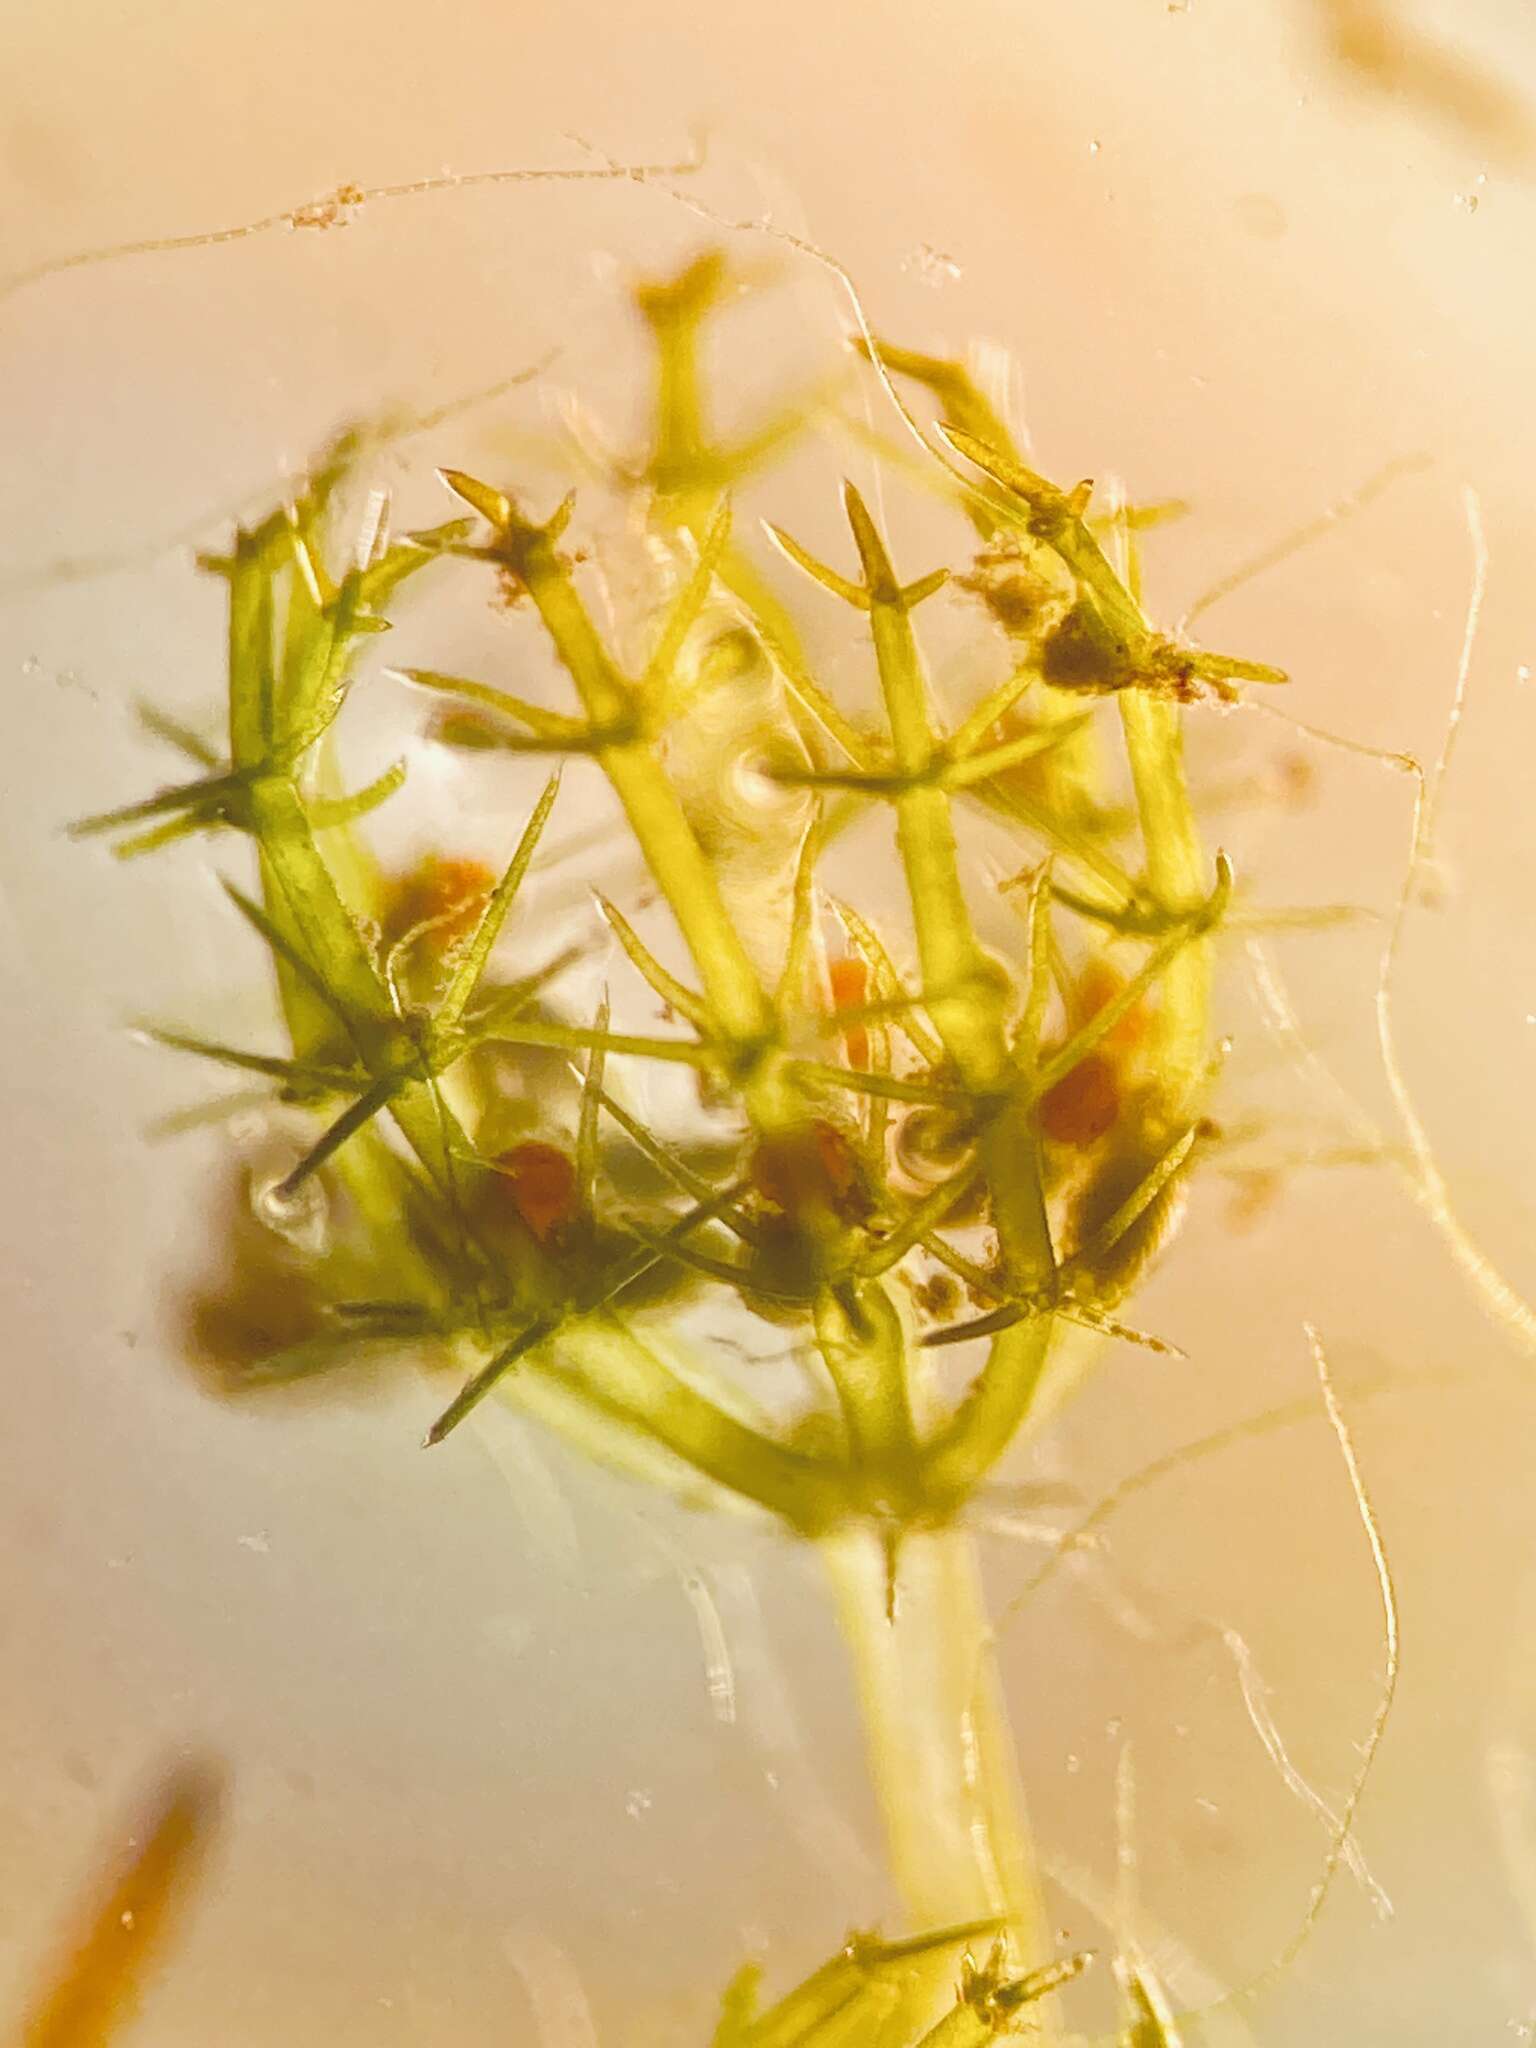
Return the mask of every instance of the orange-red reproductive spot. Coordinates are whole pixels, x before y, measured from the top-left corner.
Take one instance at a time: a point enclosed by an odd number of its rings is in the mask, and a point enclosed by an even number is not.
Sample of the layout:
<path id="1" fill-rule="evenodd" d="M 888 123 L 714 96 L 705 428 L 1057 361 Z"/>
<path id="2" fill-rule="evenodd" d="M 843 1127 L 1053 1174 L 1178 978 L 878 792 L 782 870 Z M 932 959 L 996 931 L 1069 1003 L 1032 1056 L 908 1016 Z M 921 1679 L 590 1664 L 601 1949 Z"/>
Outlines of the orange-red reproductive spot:
<path id="1" fill-rule="evenodd" d="M 1121 994 L 1126 985 L 1124 978 L 1104 960 L 1091 960 L 1078 978 L 1073 994 L 1072 1011 L 1073 1029 L 1081 1029 Z M 1102 1042 L 1106 1050 L 1125 1052 L 1133 1051 L 1145 1038 L 1148 1020 L 1144 1005 L 1138 1001 L 1110 1028 Z"/>
<path id="2" fill-rule="evenodd" d="M 494 1162 L 497 1188 L 505 1193 L 523 1224 L 542 1245 L 573 1222 L 578 1212 L 578 1188 L 574 1161 L 554 1144 L 530 1139 L 499 1155 Z"/>
<path id="3" fill-rule="evenodd" d="M 1039 1126 L 1045 1137 L 1061 1144 L 1083 1147 L 1093 1144 L 1113 1127 L 1120 1110 L 1120 1092 L 1113 1064 L 1099 1053 L 1088 1053 L 1042 1096 L 1036 1110 Z"/>
<path id="4" fill-rule="evenodd" d="M 385 922 L 386 937 L 393 941 L 423 925 L 432 927 L 422 938 L 437 951 L 469 936 L 476 927 L 485 903 L 495 887 L 496 877 L 483 863 L 473 859 L 429 854 L 394 882 Z"/>
<path id="5" fill-rule="evenodd" d="M 764 1201 L 793 1219 L 808 1221 L 819 1211 L 850 1221 L 865 1212 L 867 1200 L 857 1154 L 845 1135 L 834 1124 L 819 1120 L 797 1130 L 777 1133 L 762 1140 L 752 1158 L 751 1175 L 753 1186 Z"/>
<path id="6" fill-rule="evenodd" d="M 864 961 L 854 956 L 844 956 L 830 962 L 828 973 L 834 1013 L 859 1008 L 868 1001 L 868 971 Z M 863 1025 L 854 1024 L 843 1035 L 844 1048 L 850 1067 L 866 1068 L 869 1060 L 869 1036 Z"/>

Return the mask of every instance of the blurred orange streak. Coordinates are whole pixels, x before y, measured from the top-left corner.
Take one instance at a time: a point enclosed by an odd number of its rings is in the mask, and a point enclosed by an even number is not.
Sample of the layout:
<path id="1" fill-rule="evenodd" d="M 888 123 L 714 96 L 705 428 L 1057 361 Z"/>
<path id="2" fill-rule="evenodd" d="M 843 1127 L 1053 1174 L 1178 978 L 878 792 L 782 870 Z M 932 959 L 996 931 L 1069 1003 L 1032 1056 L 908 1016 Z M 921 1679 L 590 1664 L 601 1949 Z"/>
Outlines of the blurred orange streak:
<path id="1" fill-rule="evenodd" d="M 130 1861 L 88 1916 L 18 2038 L 18 2048 L 102 2048 L 136 2012 L 146 1976 L 163 1952 L 197 1886 L 204 1858 L 218 1822 L 222 1775 L 208 1764 L 181 1765 L 167 1780 Z"/>

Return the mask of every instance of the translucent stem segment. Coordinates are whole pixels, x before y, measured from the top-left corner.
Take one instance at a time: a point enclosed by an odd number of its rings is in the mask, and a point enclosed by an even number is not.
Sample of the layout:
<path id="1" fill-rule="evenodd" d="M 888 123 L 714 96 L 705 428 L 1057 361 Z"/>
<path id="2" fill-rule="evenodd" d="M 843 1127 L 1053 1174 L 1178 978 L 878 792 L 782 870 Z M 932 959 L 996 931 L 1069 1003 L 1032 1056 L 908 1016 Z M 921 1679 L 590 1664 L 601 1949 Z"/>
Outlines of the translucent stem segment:
<path id="1" fill-rule="evenodd" d="M 857 491 L 845 485 L 845 502 L 865 576 L 864 589 L 896 767 L 909 784 L 895 799 L 898 846 L 908 887 L 914 928 L 931 1017 L 954 1067 L 968 1090 L 983 1096 L 1007 1084 L 1011 1068 L 1006 1021 L 1006 986 L 975 936 L 961 874 L 948 793 L 925 778 L 937 747 L 924 671 L 909 619 L 914 588 L 899 585 L 884 543 Z M 1035 1135 L 1009 1127 L 1004 1145 L 990 1137 L 994 1218 L 1005 1260 L 1022 1284 L 1041 1285 L 1055 1268 Z"/>
<path id="2" fill-rule="evenodd" d="M 665 896 L 698 968 L 713 1018 L 729 1037 L 744 1044 L 771 1035 L 774 1019 L 719 892 L 717 879 L 687 820 L 680 801 L 652 747 L 639 735 L 598 749 L 598 759 L 625 812 L 655 882 Z M 621 730 L 634 715 L 632 692 L 611 661 L 556 549 L 549 530 L 521 524 L 508 506 L 502 531 L 551 639 L 595 727 L 610 724 Z"/>
<path id="3" fill-rule="evenodd" d="M 1180 708 L 1143 692 L 1126 690 L 1120 697 L 1122 724 L 1143 832 L 1148 883 L 1160 903 L 1170 910 L 1195 910 L 1209 891 L 1205 862 L 1185 772 Z M 1154 1061 L 1169 1120 L 1176 1121 L 1197 1087 L 1209 1057 L 1209 1011 L 1212 971 L 1212 939 L 1202 934 L 1180 948 L 1164 974 L 1153 1025 Z"/>
<path id="4" fill-rule="evenodd" d="M 854 1666 L 872 1774 L 887 1835 L 892 1870 L 912 1925 L 920 1929 L 987 1917 L 1006 1922 L 1016 1963 L 1026 1969 L 1045 1961 L 1050 1945 L 972 1541 L 963 1531 L 952 1528 L 912 1531 L 899 1547 L 894 1619 L 890 1610 L 890 1560 L 874 1532 L 852 1528 L 824 1538 L 820 1546 Z"/>

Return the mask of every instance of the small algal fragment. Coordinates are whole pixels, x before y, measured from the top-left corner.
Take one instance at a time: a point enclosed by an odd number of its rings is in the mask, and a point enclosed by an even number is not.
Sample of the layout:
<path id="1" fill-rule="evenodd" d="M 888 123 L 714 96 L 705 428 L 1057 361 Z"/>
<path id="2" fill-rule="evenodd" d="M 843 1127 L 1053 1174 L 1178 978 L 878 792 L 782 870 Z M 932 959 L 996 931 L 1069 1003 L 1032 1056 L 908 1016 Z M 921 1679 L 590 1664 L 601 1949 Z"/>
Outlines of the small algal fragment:
<path id="1" fill-rule="evenodd" d="M 922 243 L 907 255 L 902 264 L 903 270 L 931 288 L 938 289 L 959 281 L 963 274 L 962 267 L 953 257 L 927 243 Z"/>

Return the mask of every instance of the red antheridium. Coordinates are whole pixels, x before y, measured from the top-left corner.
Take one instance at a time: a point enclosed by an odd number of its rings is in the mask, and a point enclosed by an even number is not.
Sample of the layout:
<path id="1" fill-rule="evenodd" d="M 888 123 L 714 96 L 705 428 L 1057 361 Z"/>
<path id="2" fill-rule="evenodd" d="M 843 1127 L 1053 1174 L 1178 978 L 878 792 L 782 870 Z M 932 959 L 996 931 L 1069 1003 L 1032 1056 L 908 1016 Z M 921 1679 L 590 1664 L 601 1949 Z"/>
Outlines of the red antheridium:
<path id="1" fill-rule="evenodd" d="M 568 1153 L 548 1141 L 527 1140 L 499 1154 L 491 1163 L 495 1173 L 491 1186 L 495 1207 L 508 1206 L 542 1247 L 557 1243 L 576 1221 L 582 1208 L 576 1164 Z"/>
<path id="2" fill-rule="evenodd" d="M 833 1014 L 860 1009 L 868 1000 L 869 975 L 866 963 L 852 954 L 831 960 L 827 971 Z M 843 1049 L 849 1065 L 856 1069 L 868 1068 L 870 1055 L 869 1034 L 862 1024 L 853 1022 L 843 1034 Z"/>
<path id="3" fill-rule="evenodd" d="M 769 1206 L 808 1229 L 860 1220 L 870 1212 L 870 1198 L 858 1156 L 847 1135 L 829 1120 L 819 1120 L 765 1136 L 754 1152 L 749 1173 L 754 1189 Z"/>
<path id="4" fill-rule="evenodd" d="M 1088 1053 L 1042 1096 L 1036 1110 L 1040 1129 L 1046 1138 L 1058 1144 L 1086 1149 L 1107 1134 L 1118 1120 L 1121 1107 L 1121 1093 L 1114 1063 L 1102 1053 Z"/>
<path id="5" fill-rule="evenodd" d="M 1103 958 L 1097 957 L 1088 962 L 1078 977 L 1072 992 L 1070 1021 L 1072 1030 L 1081 1029 L 1118 997 L 1127 985 L 1126 978 Z M 1102 1042 L 1106 1050 L 1124 1054 L 1132 1052 L 1143 1044 L 1147 1036 L 1149 1020 L 1146 1007 L 1137 1002 L 1113 1024 Z"/>
<path id="6" fill-rule="evenodd" d="M 424 943 L 439 954 L 471 934 L 496 884 L 497 875 L 481 861 L 463 856 L 445 856 L 431 851 L 389 884 L 383 920 L 383 937 L 391 944 L 419 931 Z"/>
<path id="7" fill-rule="evenodd" d="M 1097 1049 L 1088 1053 L 1042 1096 L 1036 1110 L 1040 1129 L 1047 1139 L 1065 1146 L 1086 1149 L 1107 1135 L 1119 1121 L 1127 1092 L 1129 1067 L 1147 1035 L 1149 1018 L 1142 1004 L 1134 1005 L 1112 1025 Z M 1106 961 L 1096 958 L 1085 967 L 1071 991 L 1068 1021 L 1072 1033 L 1088 1025 L 1126 986 L 1124 978 Z"/>

